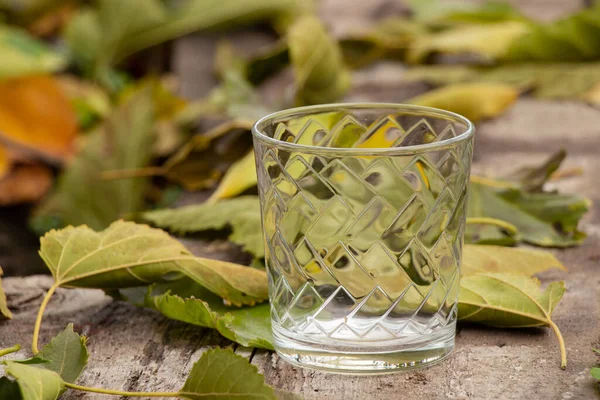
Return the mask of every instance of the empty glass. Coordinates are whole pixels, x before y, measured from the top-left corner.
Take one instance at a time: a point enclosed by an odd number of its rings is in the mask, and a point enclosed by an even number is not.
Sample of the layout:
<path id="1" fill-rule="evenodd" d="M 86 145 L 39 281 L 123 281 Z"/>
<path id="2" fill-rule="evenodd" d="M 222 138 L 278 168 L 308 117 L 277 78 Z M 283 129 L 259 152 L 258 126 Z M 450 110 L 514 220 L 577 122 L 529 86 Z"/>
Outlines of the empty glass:
<path id="1" fill-rule="evenodd" d="M 418 106 L 386 104 L 335 104 L 292 109 L 275 113 L 258 120 L 253 130 L 269 284 L 272 323 L 276 350 L 283 359 L 300 366 L 349 373 L 374 373 L 425 366 L 443 359 L 453 350 L 454 342 L 467 191 L 472 153 L 473 124 L 465 118 L 450 112 Z"/>

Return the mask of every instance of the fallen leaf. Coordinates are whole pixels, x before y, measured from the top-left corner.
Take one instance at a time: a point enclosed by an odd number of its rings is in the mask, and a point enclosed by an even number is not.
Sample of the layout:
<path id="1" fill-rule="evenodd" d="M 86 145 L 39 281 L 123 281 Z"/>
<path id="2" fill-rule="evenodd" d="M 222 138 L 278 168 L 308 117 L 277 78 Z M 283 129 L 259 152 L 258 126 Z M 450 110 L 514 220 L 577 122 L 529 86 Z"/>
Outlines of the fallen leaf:
<path id="1" fill-rule="evenodd" d="M 204 134 L 198 134 L 194 136 L 178 151 L 166 161 L 157 173 L 172 181 L 180 184 L 188 190 L 195 190 L 214 187 L 226 171 L 232 165 L 251 149 L 252 141 L 250 130 L 252 122 L 243 120 L 236 120 L 223 124 Z"/>
<path id="2" fill-rule="evenodd" d="M 55 337 L 46 345 L 41 350 L 35 358 L 45 361 L 34 366 L 57 373 L 65 382 L 74 383 L 78 378 L 86 366 L 89 354 L 86 346 L 87 338 L 74 332 L 73 328 L 73 324 L 69 324 L 65 330 Z"/>
<path id="3" fill-rule="evenodd" d="M 264 257 L 264 247 L 262 235 L 260 209 L 258 196 L 244 196 L 238 198 L 222 200 L 212 203 L 206 203 L 171 209 L 148 211 L 141 214 L 142 219 L 162 228 L 178 234 L 183 234 L 214 229 L 218 230 L 230 225 L 232 230 L 229 240 L 238 245 L 255 256 L 260 258 Z"/>
<path id="4" fill-rule="evenodd" d="M 8 308 L 6 295 L 2 286 L 2 280 L 1 278 L 3 274 L 2 268 L 0 266 L 0 315 L 4 316 L 6 318 L 10 319 L 12 318 L 12 314 L 9 308 Z"/>
<path id="5" fill-rule="evenodd" d="M 552 282 L 542 292 L 538 279 L 523 276 L 506 274 L 478 274 L 462 278 L 458 309 L 458 319 L 466 321 L 475 322 L 497 327 L 518 328 L 545 326 L 550 326 L 558 337 L 561 350 L 561 367 L 566 368 L 566 355 L 563 338 L 558 328 L 551 318 L 552 312 L 562 297 L 565 291 L 564 282 Z"/>
<path id="6" fill-rule="evenodd" d="M 58 374 L 52 371 L 39 368 L 29 365 L 22 364 L 14 361 L 5 361 L 5 372 L 14 378 L 19 386 L 21 394 L 23 400 L 57 400 L 64 388 L 64 383 Z"/>
<path id="7" fill-rule="evenodd" d="M 451 85 L 436 89 L 408 100 L 408 103 L 431 107 L 440 108 L 460 114 L 473 121 L 497 116 L 504 112 L 507 108 L 515 102 L 519 94 L 519 91 L 510 86 L 501 84 L 470 83 Z"/>
<path id="8" fill-rule="evenodd" d="M 497 273 L 521 275 L 529 277 L 552 268 L 556 268 L 566 272 L 566 269 L 556 258 L 552 253 L 546 251 L 521 248 L 512 248 L 500 246 L 480 245 L 472 245 L 466 244 L 463 249 L 463 254 L 461 266 L 461 272 L 463 277 L 483 273 Z"/>
<path id="9" fill-rule="evenodd" d="M 270 304 L 265 304 L 241 308 L 224 306 L 222 299 L 207 290 L 190 279 L 185 278 L 172 283 L 156 284 L 146 288 L 142 287 L 138 288 L 121 289 L 120 294 L 128 301 L 138 306 L 144 306 L 157 310 L 168 318 L 199 326 L 215 329 L 225 337 L 244 346 L 273 349 L 270 319 Z"/>
<path id="10" fill-rule="evenodd" d="M 248 59 L 244 60 L 243 67 L 243 71 L 246 78 L 251 84 L 256 85 L 260 84 L 269 77 L 274 75 L 285 68 L 290 64 L 290 59 L 288 46 L 286 41 L 278 41 L 278 42 Z"/>
<path id="11" fill-rule="evenodd" d="M 549 157 L 545 162 L 540 165 L 520 167 L 520 168 L 505 176 L 503 178 L 509 181 L 517 182 L 522 189 L 528 192 L 536 192 L 541 191 L 543 186 L 553 174 L 553 173 L 557 171 L 566 157 L 566 151 L 562 149 Z"/>
<path id="12" fill-rule="evenodd" d="M 86 135 L 83 147 L 59 177 L 57 185 L 53 192 L 35 213 L 31 225 L 41 234 L 46 231 L 50 220 L 50 226 L 57 226 L 86 224 L 95 229 L 102 229 L 115 220 L 127 214 L 139 211 L 144 205 L 144 196 L 148 182 L 145 178 L 130 178 L 113 181 L 100 180 L 101 174 L 105 171 L 120 169 L 145 167 L 149 164 L 153 153 L 154 132 L 152 126 L 154 119 L 154 107 L 149 90 L 142 90 L 125 103 L 116 108 L 100 128 Z"/>
<path id="13" fill-rule="evenodd" d="M 102 172 L 102 180 L 119 180 L 138 177 L 162 176 L 181 185 L 186 189 L 192 191 L 214 187 L 227 169 L 244 155 L 252 145 L 250 130 L 252 122 L 243 120 L 235 120 L 220 125 L 205 133 L 195 135 L 173 155 L 167 159 L 162 166 L 128 169 L 116 169 Z"/>
<path id="14" fill-rule="evenodd" d="M 244 157 L 237 161 L 228 169 L 216 190 L 211 196 L 209 201 L 214 201 L 221 199 L 233 197 L 238 195 L 250 188 L 256 186 L 257 182 L 254 150 L 250 150 Z"/>
<path id="15" fill-rule="evenodd" d="M 124 57 L 140 50 L 196 31 L 214 30 L 239 25 L 271 20 L 284 13 L 293 12 L 303 6 L 302 1 L 286 0 L 239 0 L 234 3 L 224 2 L 216 0 L 187 0 L 172 11 L 164 22 L 148 29 L 141 30 L 125 38 L 119 49 L 119 59 Z"/>
<path id="16" fill-rule="evenodd" d="M 575 245 L 581 243 L 585 237 L 584 233 L 577 230 L 577 222 L 589 207 L 589 200 L 575 195 L 560 195 L 552 193 L 526 193 L 516 189 L 507 189 L 490 186 L 472 180 L 470 187 L 467 214 L 469 218 L 487 217 L 505 221 L 515 226 L 524 242 L 541 246 L 556 247 L 563 247 Z"/>
<path id="17" fill-rule="evenodd" d="M 48 191 L 52 187 L 53 177 L 52 171 L 44 165 L 40 164 L 27 164 L 16 166 L 9 175 L 0 180 L 0 206 L 12 205 L 23 203 L 32 203 L 41 199 Z"/>
<path id="18" fill-rule="evenodd" d="M 241 0 L 235 3 L 224 2 L 216 0 L 189 0 L 178 2 L 177 7 L 168 7 L 159 0 L 133 0 L 124 5 L 118 0 L 102 0 L 93 8 L 84 8 L 71 19 L 63 37 L 78 61 L 88 73 L 100 78 L 106 75 L 113 65 L 130 55 L 144 49 L 196 31 L 213 30 L 229 26 L 268 20 L 284 12 L 297 8 L 296 2 L 292 0 Z"/>
<path id="19" fill-rule="evenodd" d="M 378 23 L 370 29 L 366 31 L 351 32 L 340 38 L 340 44 L 343 54 L 345 63 L 353 68 L 357 68 L 367 65 L 376 60 L 381 58 L 400 59 L 404 59 L 406 51 L 412 44 L 415 38 L 426 34 L 429 30 L 423 24 L 405 18 L 391 17 L 385 19 Z"/>
<path id="20" fill-rule="evenodd" d="M 338 44 L 327 32 L 322 24 L 316 17 L 306 16 L 297 20 L 290 28 L 287 35 L 290 57 L 295 74 L 296 104 L 301 105 L 333 102 L 344 95 L 350 84 L 350 75 L 344 66 L 340 48 Z"/>
<path id="21" fill-rule="evenodd" d="M 17 28 L 4 25 L 0 25 L 0 58 L 2 62 L 0 66 L 0 80 L 30 75 L 55 72 L 64 68 L 67 64 L 67 60 L 61 55 L 51 49 L 42 42 L 32 37 L 28 33 Z"/>
<path id="22" fill-rule="evenodd" d="M 125 38 L 132 36 L 135 32 L 139 32 L 157 25 L 165 21 L 167 16 L 165 7 L 159 0 L 132 0 L 122 3 L 118 0 L 102 0 L 97 2 L 96 7 L 83 7 L 71 20 L 65 29 L 64 38 L 65 42 L 70 49 L 76 61 L 89 77 L 91 76 L 105 82 L 112 66 L 115 62 L 117 54 L 121 49 Z"/>
<path id="23" fill-rule="evenodd" d="M 504 21 L 501 22 L 461 26 L 426 35 L 417 36 L 408 49 L 407 60 L 412 63 L 418 63 L 423 62 L 429 54 L 436 52 L 451 54 L 460 54 L 471 53 L 476 54 L 486 60 L 492 60 L 501 58 L 506 54 L 513 43 L 529 32 L 529 25 L 520 21 Z"/>
<path id="24" fill-rule="evenodd" d="M 267 299 L 267 285 L 265 272 L 259 270 L 221 261 L 195 257 L 179 242 L 161 230 L 129 222 L 117 221 L 101 232 L 96 232 L 86 226 L 68 227 L 61 230 L 52 230 L 41 238 L 40 255 L 50 270 L 58 286 L 100 288 L 108 289 L 147 285 L 151 283 L 166 280 L 172 281 L 186 276 L 234 305 L 248 304 L 252 305 Z"/>
<path id="25" fill-rule="evenodd" d="M 493 22 L 509 20 L 526 20 L 510 3 L 496 2 L 492 1 L 481 3 L 473 3 L 433 0 L 409 0 L 408 4 L 412 10 L 414 19 L 436 25 L 452 22 L 470 22 L 472 23 Z"/>
<path id="26" fill-rule="evenodd" d="M 263 376 L 258 373 L 257 367 L 249 363 L 248 359 L 233 353 L 231 349 L 217 349 L 207 350 L 194 365 L 183 387 L 179 393 L 181 397 L 193 400 L 207 399 L 209 395 L 215 399 L 226 399 L 231 400 L 241 398 L 246 398 L 270 400 L 277 400 L 273 388 L 265 384 Z M 237 378 L 233 380 L 229 378 L 233 376 Z"/>
<path id="27" fill-rule="evenodd" d="M 125 102 L 138 92 L 148 86 L 152 93 L 152 99 L 155 106 L 156 114 L 156 120 L 154 128 L 156 136 L 156 140 L 154 144 L 154 154 L 159 157 L 169 156 L 183 144 L 190 135 L 179 120 L 179 116 L 188 107 L 188 102 L 176 94 L 174 84 L 170 82 L 168 77 L 164 77 L 160 79 L 155 77 L 146 77 L 125 88 L 120 94 L 120 100 Z"/>
<path id="28" fill-rule="evenodd" d="M 221 79 L 221 84 L 212 90 L 208 98 L 208 102 L 214 106 L 219 112 L 231 118 L 237 119 L 254 121 L 271 112 L 263 103 L 259 93 L 246 78 L 245 73 L 245 60 L 237 56 L 236 51 L 230 43 L 226 41 L 222 41 L 218 43 L 215 59 L 215 69 Z"/>
<path id="29" fill-rule="evenodd" d="M 30 76 L 0 81 L 0 137 L 4 142 L 21 150 L 56 161 L 64 161 L 72 152 L 72 143 L 78 132 L 77 119 L 68 99 L 65 95 L 56 79 L 50 76 Z"/>
<path id="30" fill-rule="evenodd" d="M 544 62 L 550 62 L 554 61 L 563 62 L 586 61 L 597 60 L 600 56 L 600 6 L 594 6 L 557 21 L 536 24 L 524 35 L 513 41 L 505 55 L 501 58 L 511 61 L 525 62 L 529 61 Z"/>
<path id="31" fill-rule="evenodd" d="M 596 63 L 545 63 L 543 64 L 528 64 L 502 65 L 491 67 L 471 67 L 463 65 L 442 65 L 414 67 L 407 71 L 402 77 L 409 81 L 425 81 L 437 85 L 441 85 L 464 82 L 483 82 L 508 84 L 523 90 L 531 89 L 534 96 L 538 98 L 557 99 L 565 98 L 574 99 L 579 99 L 596 84 L 600 81 L 600 64 Z"/>
<path id="32" fill-rule="evenodd" d="M 514 190 L 506 190 L 499 195 L 504 199 L 520 209 L 549 224 L 564 237 L 568 238 L 580 244 L 586 238 L 586 234 L 578 230 L 578 223 L 591 206 L 591 201 L 583 196 L 575 194 L 561 194 L 552 192 L 536 193 L 530 193 Z"/>

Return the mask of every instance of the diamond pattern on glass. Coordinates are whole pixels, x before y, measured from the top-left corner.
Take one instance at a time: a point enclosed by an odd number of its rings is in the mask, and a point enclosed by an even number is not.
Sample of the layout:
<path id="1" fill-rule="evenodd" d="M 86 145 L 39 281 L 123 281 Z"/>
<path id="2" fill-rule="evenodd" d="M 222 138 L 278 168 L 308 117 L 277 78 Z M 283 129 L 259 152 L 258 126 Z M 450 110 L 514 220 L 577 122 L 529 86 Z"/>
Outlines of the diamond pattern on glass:
<path id="1" fill-rule="evenodd" d="M 460 256 L 468 173 L 472 147 L 468 141 L 455 146 L 410 155 L 333 157 L 295 152 L 291 150 L 258 148 L 260 172 L 266 181 L 261 184 L 264 229 L 267 245 L 267 263 L 270 275 L 271 304 L 274 323 L 299 335 L 315 335 L 341 341 L 364 340 L 391 340 L 429 333 L 456 322 Z M 293 122 L 280 122 L 273 129 L 273 137 L 280 140 L 313 146 L 374 148 L 417 145 L 445 140 L 457 135 L 455 127 L 443 120 L 434 123 L 425 118 L 402 118 L 387 114 L 376 119 L 341 113 L 328 113 L 322 119 L 300 118 Z"/>

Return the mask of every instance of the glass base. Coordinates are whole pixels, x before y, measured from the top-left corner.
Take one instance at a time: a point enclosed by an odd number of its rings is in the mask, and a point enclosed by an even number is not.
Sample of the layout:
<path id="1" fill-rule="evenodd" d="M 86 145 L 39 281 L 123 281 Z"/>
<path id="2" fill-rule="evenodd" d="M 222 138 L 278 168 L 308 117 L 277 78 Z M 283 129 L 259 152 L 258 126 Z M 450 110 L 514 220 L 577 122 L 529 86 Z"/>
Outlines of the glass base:
<path id="1" fill-rule="evenodd" d="M 423 337 L 417 341 L 413 340 L 408 343 L 403 339 L 381 342 L 344 342 L 331 340 L 316 342 L 307 340 L 296 335 L 292 338 L 288 335 L 284 336 L 280 330 L 274 329 L 275 348 L 279 356 L 286 361 L 294 365 L 306 368 L 341 374 L 383 374 L 404 371 L 431 366 L 445 359 L 453 351 L 455 338 L 455 326 L 453 324 L 445 329 Z"/>

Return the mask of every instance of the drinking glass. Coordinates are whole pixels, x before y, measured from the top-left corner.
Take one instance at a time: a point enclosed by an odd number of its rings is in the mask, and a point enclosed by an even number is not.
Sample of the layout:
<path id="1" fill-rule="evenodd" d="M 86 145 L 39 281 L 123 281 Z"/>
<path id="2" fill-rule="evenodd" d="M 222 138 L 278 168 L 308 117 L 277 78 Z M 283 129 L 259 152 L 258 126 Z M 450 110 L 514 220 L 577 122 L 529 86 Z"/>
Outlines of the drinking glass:
<path id="1" fill-rule="evenodd" d="M 343 373 L 379 373 L 425 366 L 440 361 L 452 351 L 454 344 L 461 257 L 474 129 L 472 123 L 460 115 L 437 109 L 408 105 L 367 103 L 310 106 L 277 112 L 256 121 L 253 131 L 275 349 L 283 359 L 300 366 Z"/>

